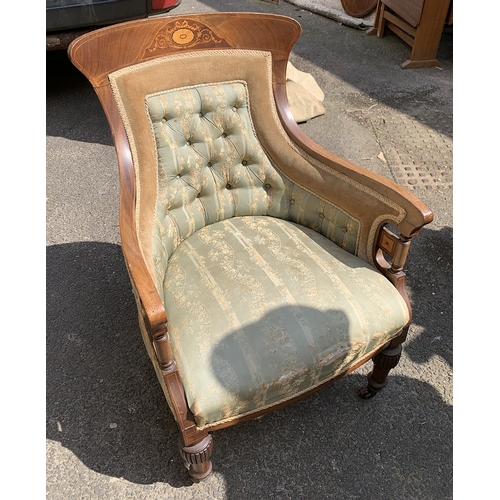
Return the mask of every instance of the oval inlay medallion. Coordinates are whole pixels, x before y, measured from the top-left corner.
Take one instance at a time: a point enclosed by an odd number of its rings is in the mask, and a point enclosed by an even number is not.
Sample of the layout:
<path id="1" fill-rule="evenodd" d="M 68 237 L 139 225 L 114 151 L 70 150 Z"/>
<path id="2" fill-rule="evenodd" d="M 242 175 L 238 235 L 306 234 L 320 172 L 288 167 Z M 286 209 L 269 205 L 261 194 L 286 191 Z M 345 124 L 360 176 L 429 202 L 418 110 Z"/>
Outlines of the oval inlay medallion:
<path id="1" fill-rule="evenodd" d="M 188 44 L 192 42 L 195 36 L 194 32 L 189 29 L 185 28 L 180 28 L 175 31 L 172 35 L 172 39 L 176 44 L 180 45 L 184 45 Z"/>

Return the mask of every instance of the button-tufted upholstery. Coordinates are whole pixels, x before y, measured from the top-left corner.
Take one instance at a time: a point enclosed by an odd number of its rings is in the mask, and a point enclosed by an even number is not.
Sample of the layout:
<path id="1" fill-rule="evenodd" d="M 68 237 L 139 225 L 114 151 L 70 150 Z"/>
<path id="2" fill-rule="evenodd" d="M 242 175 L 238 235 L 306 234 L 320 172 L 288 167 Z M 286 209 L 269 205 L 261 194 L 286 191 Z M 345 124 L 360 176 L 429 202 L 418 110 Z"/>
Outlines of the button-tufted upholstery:
<path id="1" fill-rule="evenodd" d="M 346 369 L 351 363 L 359 361 L 396 335 L 409 319 L 408 309 L 399 293 L 381 274 L 340 247 L 354 251 L 358 224 L 354 220 L 287 179 L 268 158 L 256 135 L 249 110 L 248 93 L 245 82 L 229 82 L 172 90 L 149 95 L 146 100 L 158 156 L 158 190 L 153 252 L 159 288 L 168 314 L 170 336 L 189 404 L 199 427 L 265 408 L 318 385 Z M 309 227 L 326 217 L 331 220 L 337 219 L 331 237 L 339 246 Z M 291 222 L 300 219 L 304 226 Z"/>
<path id="2" fill-rule="evenodd" d="M 247 87 L 243 81 L 221 84 L 199 86 L 155 94 L 147 97 L 147 107 L 155 139 L 158 158 L 158 191 L 153 246 L 153 257 L 160 282 L 170 255 L 181 242 L 206 225 L 236 216 L 255 215 L 266 215 L 289 219 L 322 232 L 344 249 L 354 253 L 357 239 L 358 222 L 331 204 L 325 202 L 289 180 L 274 166 L 257 139 L 249 111 Z"/>
<path id="3" fill-rule="evenodd" d="M 163 251 L 169 256 L 179 243 L 204 226 L 230 217 L 246 215 L 268 215 L 279 216 L 284 213 L 281 204 L 287 183 L 272 165 L 256 138 L 248 111 L 247 90 L 242 82 L 200 86 L 172 91 L 148 97 L 147 102 L 155 137 L 158 154 L 158 188 L 156 237 L 157 253 Z"/>

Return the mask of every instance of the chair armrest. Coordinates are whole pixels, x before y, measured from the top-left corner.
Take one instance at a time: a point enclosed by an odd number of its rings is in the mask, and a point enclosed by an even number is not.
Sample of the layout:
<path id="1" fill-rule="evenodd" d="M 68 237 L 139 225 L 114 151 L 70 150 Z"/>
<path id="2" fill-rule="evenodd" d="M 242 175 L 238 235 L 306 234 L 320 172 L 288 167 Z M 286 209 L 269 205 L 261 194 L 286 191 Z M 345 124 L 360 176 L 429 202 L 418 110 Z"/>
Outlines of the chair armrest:
<path id="1" fill-rule="evenodd" d="M 167 317 L 163 302 L 158 292 L 153 278 L 143 257 L 136 229 L 135 212 L 135 176 L 131 153 L 126 133 L 116 108 L 109 85 L 105 85 L 94 89 L 100 100 L 107 115 L 114 141 L 119 166 L 120 184 L 120 230 L 123 254 L 132 285 L 138 308 L 141 315 L 160 367 L 164 374 L 176 370 L 167 330 Z M 108 116 L 115 113 L 117 116 Z"/>
<path id="2" fill-rule="evenodd" d="M 382 228 L 388 224 L 395 227 L 400 233 L 399 239 L 405 243 L 418 233 L 421 228 L 433 220 L 433 214 L 429 207 L 414 195 L 391 180 L 346 160 L 325 149 L 307 136 L 294 120 L 286 98 L 286 86 L 275 82 L 274 90 L 278 113 L 281 123 L 298 154 L 306 161 L 294 168 L 283 164 L 282 169 L 289 173 L 293 181 L 302 186 L 320 198 L 339 207 L 361 223 L 361 233 L 357 255 L 378 267 L 387 267 L 377 256 L 383 237 L 387 243 L 387 232 L 382 234 Z M 402 268 L 407 251 L 399 254 L 404 257 L 400 264 Z M 391 257 L 387 244 L 383 250 Z"/>

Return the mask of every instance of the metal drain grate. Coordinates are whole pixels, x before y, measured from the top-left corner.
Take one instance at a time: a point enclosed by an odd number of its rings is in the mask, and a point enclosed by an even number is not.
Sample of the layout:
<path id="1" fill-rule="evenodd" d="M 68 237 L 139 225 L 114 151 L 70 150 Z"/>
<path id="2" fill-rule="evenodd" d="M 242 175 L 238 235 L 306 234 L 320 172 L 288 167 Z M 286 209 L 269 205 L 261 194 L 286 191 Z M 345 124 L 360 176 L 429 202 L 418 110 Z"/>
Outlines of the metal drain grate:
<path id="1" fill-rule="evenodd" d="M 423 188 L 427 189 L 438 188 L 452 188 L 452 181 L 445 171 L 437 172 L 435 168 L 430 168 L 425 166 L 409 165 L 391 165 L 391 169 L 393 173 L 395 181 L 408 189 L 414 189 Z"/>
<path id="2" fill-rule="evenodd" d="M 451 189 L 453 184 L 452 166 L 453 162 L 451 120 L 436 120 L 436 127 L 429 126 L 408 115 L 393 112 L 389 109 L 380 109 L 370 118 L 382 151 L 395 181 L 409 190 L 438 188 L 443 189 Z"/>

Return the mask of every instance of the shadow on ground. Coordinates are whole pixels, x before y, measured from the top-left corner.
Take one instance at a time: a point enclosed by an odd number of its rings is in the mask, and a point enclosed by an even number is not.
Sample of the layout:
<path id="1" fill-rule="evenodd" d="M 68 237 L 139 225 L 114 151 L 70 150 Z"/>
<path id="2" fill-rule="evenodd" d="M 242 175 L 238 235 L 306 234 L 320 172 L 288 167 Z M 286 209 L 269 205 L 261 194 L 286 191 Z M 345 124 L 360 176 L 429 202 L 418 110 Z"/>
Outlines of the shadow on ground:
<path id="1" fill-rule="evenodd" d="M 89 467 L 97 472 L 144 484 L 158 481 L 181 485 L 185 483 L 178 472 L 177 432 L 143 344 L 138 328 L 136 307 L 119 245 L 92 242 L 66 244 L 47 247 L 47 307 L 46 376 L 47 438 L 60 442 Z M 169 473 L 169 465 L 174 457 L 176 473 Z"/>
<path id="2" fill-rule="evenodd" d="M 190 485 L 177 452 L 177 431 L 147 355 L 138 329 L 135 304 L 119 246 L 106 243 L 89 242 L 47 246 L 47 323 L 46 378 L 47 438 L 59 442 L 74 453 L 87 467 L 99 473 L 140 484 L 164 483 L 176 488 Z M 364 384 L 364 375 L 353 374 L 318 394 L 264 418 L 217 432 L 214 436 L 214 470 L 225 478 L 227 498 L 366 498 L 363 493 L 370 490 L 371 498 L 429 498 L 424 486 L 432 481 L 434 494 L 441 483 L 439 498 L 451 498 L 451 429 L 452 409 L 430 385 L 405 376 L 393 376 L 388 387 L 374 399 L 365 402 L 356 397 L 357 389 Z"/>
<path id="3" fill-rule="evenodd" d="M 404 345 L 405 352 L 415 363 L 422 364 L 430 360 L 433 355 L 440 356 L 452 369 L 453 365 L 453 229 L 449 227 L 444 227 L 438 230 L 430 229 L 426 226 L 413 241 L 405 270 L 407 272 L 410 298 L 414 305 L 413 312 L 413 325 L 422 333 L 415 338 L 407 340 Z"/>

